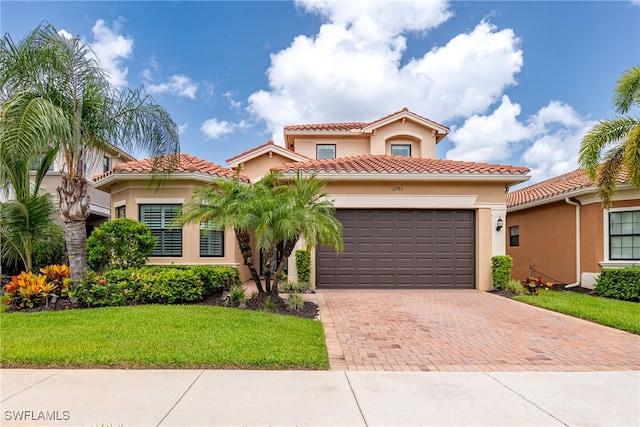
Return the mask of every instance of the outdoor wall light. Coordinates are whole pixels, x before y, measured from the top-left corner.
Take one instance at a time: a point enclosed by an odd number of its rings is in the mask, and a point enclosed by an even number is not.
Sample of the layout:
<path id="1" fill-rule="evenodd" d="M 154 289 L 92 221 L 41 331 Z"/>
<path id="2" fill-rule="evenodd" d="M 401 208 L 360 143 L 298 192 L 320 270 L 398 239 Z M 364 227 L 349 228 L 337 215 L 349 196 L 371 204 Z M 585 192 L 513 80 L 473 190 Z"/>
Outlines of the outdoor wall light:
<path id="1" fill-rule="evenodd" d="M 501 217 L 498 218 L 496 225 L 496 231 L 500 231 L 503 227 L 503 221 Z"/>

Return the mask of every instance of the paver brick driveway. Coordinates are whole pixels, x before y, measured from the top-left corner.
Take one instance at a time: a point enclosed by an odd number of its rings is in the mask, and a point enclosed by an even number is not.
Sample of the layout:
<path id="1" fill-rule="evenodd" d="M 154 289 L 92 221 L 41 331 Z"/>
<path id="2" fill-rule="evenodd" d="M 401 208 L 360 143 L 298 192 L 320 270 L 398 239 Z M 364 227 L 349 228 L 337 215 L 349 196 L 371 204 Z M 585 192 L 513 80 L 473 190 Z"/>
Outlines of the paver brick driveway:
<path id="1" fill-rule="evenodd" d="M 346 370 L 427 371 L 482 371 L 547 370 L 554 371 L 605 370 L 640 370 L 640 336 L 532 306 L 482 291 L 472 290 L 397 290 L 318 290 L 317 295 L 329 353 L 331 369 Z"/>

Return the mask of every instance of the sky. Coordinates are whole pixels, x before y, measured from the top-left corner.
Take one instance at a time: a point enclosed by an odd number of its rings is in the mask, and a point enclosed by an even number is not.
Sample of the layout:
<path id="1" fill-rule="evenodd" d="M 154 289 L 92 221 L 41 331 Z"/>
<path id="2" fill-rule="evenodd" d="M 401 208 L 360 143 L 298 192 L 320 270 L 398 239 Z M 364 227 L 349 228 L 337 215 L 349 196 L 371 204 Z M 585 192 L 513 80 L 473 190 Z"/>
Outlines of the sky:
<path id="1" fill-rule="evenodd" d="M 365 1 L 327 0 L 305 1 L 22 1 L 0 0 L 0 33 L 18 41 L 45 21 L 64 33 L 80 37 L 91 46 L 115 88 L 144 88 L 158 103 L 167 109 L 180 129 L 181 151 L 226 167 L 226 159 L 271 140 L 282 145 L 284 125 L 341 122 L 370 122 L 406 107 L 413 112 L 449 127 L 451 133 L 437 145 L 438 158 L 495 163 L 530 167 L 532 177 L 528 184 L 576 169 L 581 137 L 597 122 L 617 116 L 611 100 L 618 79 L 624 71 L 640 64 L 640 0 L 612 1 Z"/>

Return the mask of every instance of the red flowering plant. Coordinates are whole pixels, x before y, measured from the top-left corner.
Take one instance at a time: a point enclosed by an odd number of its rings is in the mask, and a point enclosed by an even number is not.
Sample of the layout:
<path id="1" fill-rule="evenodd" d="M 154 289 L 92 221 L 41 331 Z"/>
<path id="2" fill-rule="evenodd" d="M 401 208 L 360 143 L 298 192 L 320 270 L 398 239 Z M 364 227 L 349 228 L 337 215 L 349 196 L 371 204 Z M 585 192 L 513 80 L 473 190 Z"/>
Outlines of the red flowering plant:
<path id="1" fill-rule="evenodd" d="M 523 286 L 531 293 L 537 295 L 539 294 L 540 289 L 549 289 L 553 286 L 553 282 L 545 282 L 542 277 L 529 277 L 523 282 Z"/>

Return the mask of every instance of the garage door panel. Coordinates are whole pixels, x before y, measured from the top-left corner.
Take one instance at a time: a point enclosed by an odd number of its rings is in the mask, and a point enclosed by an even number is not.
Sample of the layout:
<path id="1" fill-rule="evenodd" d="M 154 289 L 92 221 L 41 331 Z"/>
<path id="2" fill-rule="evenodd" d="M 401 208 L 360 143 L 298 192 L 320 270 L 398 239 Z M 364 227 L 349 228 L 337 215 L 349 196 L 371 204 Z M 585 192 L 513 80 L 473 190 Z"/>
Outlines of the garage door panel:
<path id="1" fill-rule="evenodd" d="M 368 209 L 338 209 L 336 215 L 343 225 L 344 252 L 334 253 L 327 245 L 318 246 L 316 262 L 316 278 L 319 287 L 420 287 L 474 288 L 475 267 L 475 216 L 473 211 L 397 209 L 376 210 Z"/>

